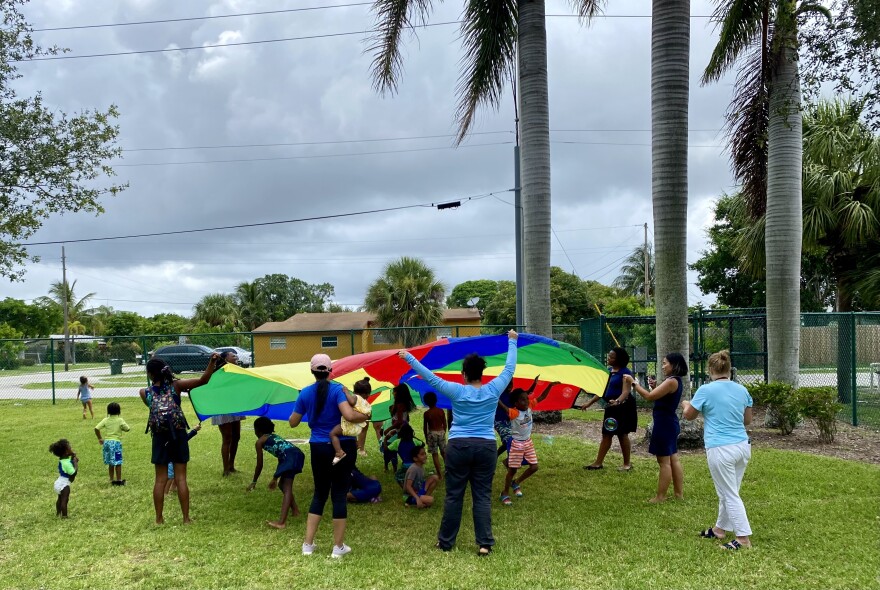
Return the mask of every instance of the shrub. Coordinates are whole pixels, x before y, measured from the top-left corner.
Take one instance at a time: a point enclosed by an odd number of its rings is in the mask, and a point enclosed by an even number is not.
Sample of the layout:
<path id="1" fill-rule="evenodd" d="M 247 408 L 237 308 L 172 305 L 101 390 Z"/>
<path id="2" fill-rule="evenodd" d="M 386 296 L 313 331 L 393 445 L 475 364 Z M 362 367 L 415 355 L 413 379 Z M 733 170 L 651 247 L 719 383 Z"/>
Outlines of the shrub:
<path id="1" fill-rule="evenodd" d="M 791 433 L 801 418 L 800 405 L 796 391 L 791 385 L 780 382 L 773 382 L 769 383 L 757 383 L 746 385 L 756 405 L 765 407 L 768 415 L 768 425 L 779 429 L 781 434 L 787 435 Z"/>
<path id="2" fill-rule="evenodd" d="M 837 424 L 837 415 L 843 406 L 837 402 L 837 391 L 832 387 L 805 387 L 797 389 L 797 400 L 801 415 L 814 423 L 819 431 L 819 438 L 822 443 L 833 443 Z"/>

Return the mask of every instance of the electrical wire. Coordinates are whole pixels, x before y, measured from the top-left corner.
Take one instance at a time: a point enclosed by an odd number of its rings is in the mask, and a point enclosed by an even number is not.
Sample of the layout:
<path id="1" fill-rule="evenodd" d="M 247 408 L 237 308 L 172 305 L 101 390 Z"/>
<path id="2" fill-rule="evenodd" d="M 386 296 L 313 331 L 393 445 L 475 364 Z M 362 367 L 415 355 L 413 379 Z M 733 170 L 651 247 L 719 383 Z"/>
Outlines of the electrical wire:
<path id="1" fill-rule="evenodd" d="M 435 207 L 438 203 L 430 203 L 407 205 L 346 213 L 322 215 L 318 216 L 284 220 L 203 228 L 113 236 L 23 243 L 17 245 L 28 246 L 107 241 L 125 239 L 174 235 L 225 230 L 278 225 L 321 220 L 351 217 L 370 214 L 381 213 L 424 207 Z M 490 197 L 498 192 L 509 192 L 514 189 L 505 189 L 505 190 L 455 199 L 462 202 Z"/>

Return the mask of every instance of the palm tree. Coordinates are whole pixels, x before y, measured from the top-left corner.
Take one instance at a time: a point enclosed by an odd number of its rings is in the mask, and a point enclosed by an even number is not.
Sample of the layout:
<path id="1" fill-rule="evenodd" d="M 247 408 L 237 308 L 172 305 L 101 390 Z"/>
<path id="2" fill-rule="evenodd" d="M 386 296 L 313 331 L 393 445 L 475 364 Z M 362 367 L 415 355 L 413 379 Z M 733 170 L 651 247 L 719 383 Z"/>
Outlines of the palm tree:
<path id="1" fill-rule="evenodd" d="M 652 127 L 652 198 L 656 248 L 655 273 L 656 340 L 658 359 L 670 352 L 678 352 L 687 356 L 689 348 L 688 339 L 686 234 L 686 222 L 683 216 L 687 210 L 688 194 L 687 174 L 688 142 L 690 0 L 653 0 L 652 15 L 651 75 Z"/>
<path id="2" fill-rule="evenodd" d="M 624 261 L 619 274 L 612 283 L 612 287 L 616 288 L 628 295 L 640 296 L 644 301 L 645 297 L 646 277 L 645 266 L 647 258 L 648 270 L 647 275 L 648 279 L 647 290 L 648 299 L 654 290 L 655 280 L 655 262 L 651 242 L 635 248 L 632 252 Z"/>
<path id="3" fill-rule="evenodd" d="M 268 316 L 266 311 L 264 298 L 259 286 L 256 282 L 242 282 L 236 288 L 234 297 L 239 307 L 239 315 L 244 328 L 249 331 L 266 322 Z"/>
<path id="4" fill-rule="evenodd" d="M 728 116 L 728 126 L 734 175 L 742 185 L 742 192 L 754 217 L 764 212 L 768 354 L 769 379 L 797 385 L 800 333 L 800 264 L 802 248 L 802 132 L 801 93 L 797 59 L 798 18 L 806 12 L 819 10 L 830 17 L 825 10 L 807 0 L 718 0 L 714 18 L 720 25 L 719 41 L 703 75 L 703 83 L 716 81 L 738 63 L 739 71 Z"/>
<path id="5" fill-rule="evenodd" d="M 49 292 L 50 297 L 57 305 L 63 309 L 66 298 L 68 309 L 68 319 L 69 323 L 76 321 L 81 320 L 85 314 L 89 301 L 97 294 L 93 293 L 89 293 L 79 299 L 76 298 L 75 289 L 77 281 L 75 280 L 71 283 L 66 284 L 61 281 L 56 281 L 52 283 Z"/>
<path id="6" fill-rule="evenodd" d="M 507 80 L 517 79 L 520 90 L 518 135 L 522 140 L 520 155 L 523 218 L 525 289 L 525 319 L 528 331 L 548 336 L 552 334 L 550 303 L 550 250 L 551 240 L 549 111 L 545 14 L 545 0 L 465 0 L 461 29 L 464 48 L 461 73 L 457 89 L 458 103 L 456 114 L 459 143 L 465 138 L 472 125 L 474 116 L 480 106 L 499 106 Z M 425 23 L 433 7 L 433 0 L 375 0 L 373 7 L 377 17 L 377 30 L 370 49 L 374 54 L 372 73 L 376 89 L 382 93 L 395 91 L 402 71 L 401 37 L 413 21 Z M 587 20 L 598 14 L 602 0 L 572 0 L 582 19 Z"/>
<path id="7" fill-rule="evenodd" d="M 443 317 L 444 286 L 435 277 L 433 270 L 426 266 L 420 259 L 402 257 L 386 266 L 381 277 L 372 283 L 368 289 L 365 300 L 365 309 L 376 314 L 379 327 L 426 328 L 394 331 L 390 334 L 406 347 L 422 344 L 433 336 L 434 331 L 427 327 L 440 325 Z"/>
<path id="8" fill-rule="evenodd" d="M 238 308 L 235 301 L 231 295 L 219 293 L 205 295 L 194 307 L 193 321 L 197 322 L 202 321 L 213 327 L 227 325 L 233 325 L 237 322 L 239 317 Z"/>

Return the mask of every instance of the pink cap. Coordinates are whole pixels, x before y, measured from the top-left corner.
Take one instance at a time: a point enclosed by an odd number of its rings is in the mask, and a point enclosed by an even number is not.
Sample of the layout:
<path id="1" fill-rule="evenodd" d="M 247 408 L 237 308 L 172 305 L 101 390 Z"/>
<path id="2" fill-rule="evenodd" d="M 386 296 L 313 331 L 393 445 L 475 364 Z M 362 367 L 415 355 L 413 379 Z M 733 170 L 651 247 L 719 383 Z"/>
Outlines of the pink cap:
<path id="1" fill-rule="evenodd" d="M 312 371 L 331 372 L 331 361 L 330 357 L 326 354 L 315 354 L 312 358 L 310 365 Z"/>

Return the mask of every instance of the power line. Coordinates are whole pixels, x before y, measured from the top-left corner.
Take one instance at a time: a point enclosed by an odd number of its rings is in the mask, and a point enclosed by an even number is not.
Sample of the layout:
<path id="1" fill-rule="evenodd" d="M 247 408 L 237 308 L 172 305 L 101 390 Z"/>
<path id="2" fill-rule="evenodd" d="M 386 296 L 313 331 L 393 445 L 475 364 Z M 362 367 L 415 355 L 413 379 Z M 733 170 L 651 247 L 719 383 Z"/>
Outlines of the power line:
<path id="1" fill-rule="evenodd" d="M 226 43 L 219 45 L 208 45 L 181 47 L 169 47 L 161 49 L 156 49 L 76 55 L 55 55 L 32 58 L 24 60 L 12 60 L 6 63 L 16 63 L 80 59 L 145 54 L 150 54 L 211 49 L 230 47 L 266 44 L 295 41 L 309 40 L 350 36 L 378 32 L 378 29 L 354 31 L 274 39 L 247 41 Z M 425 28 L 460 24 L 460 21 L 447 21 L 438 23 L 429 23 L 412 27 L 414 28 Z"/>
<path id="2" fill-rule="evenodd" d="M 237 17 L 269 15 L 323 10 L 371 5 L 372 1 L 346 4 L 317 6 L 311 7 L 264 11 L 193 17 L 114 23 L 82 25 L 33 29 L 33 32 L 43 32 L 73 30 L 128 26 L 158 24 L 232 18 Z"/>
<path id="3" fill-rule="evenodd" d="M 437 204 L 433 203 L 418 204 L 337 214 L 333 214 L 294 219 L 215 227 L 150 233 L 100 237 L 24 243 L 17 245 L 26 246 L 78 243 L 104 241 L 135 238 L 152 237 L 185 234 L 246 228 L 278 225 L 310 221 L 350 217 L 369 214 L 389 212 L 422 207 L 433 207 Z M 489 197 L 498 192 L 508 192 L 514 189 L 504 189 L 506 190 L 460 198 L 456 200 L 463 201 L 476 200 Z"/>
<path id="4" fill-rule="evenodd" d="M 514 144 L 512 140 L 502 142 L 495 142 L 457 146 L 442 146 L 422 148 L 414 148 L 398 150 L 389 150 L 370 152 L 363 152 L 328 154 L 291 156 L 266 157 L 262 158 L 242 158 L 215 160 L 208 160 L 173 162 L 168 162 L 117 164 L 113 164 L 113 167 L 173 166 L 182 165 L 251 162 L 282 161 L 306 159 L 317 159 L 359 156 L 381 155 L 403 153 L 461 149 Z"/>
<path id="5" fill-rule="evenodd" d="M 651 147 L 651 143 L 616 142 L 598 142 L 580 141 L 558 140 L 551 140 L 550 143 L 557 144 L 585 145 L 604 146 L 628 146 Z M 703 145 L 689 144 L 688 147 L 695 148 L 727 148 L 723 145 Z"/>

